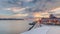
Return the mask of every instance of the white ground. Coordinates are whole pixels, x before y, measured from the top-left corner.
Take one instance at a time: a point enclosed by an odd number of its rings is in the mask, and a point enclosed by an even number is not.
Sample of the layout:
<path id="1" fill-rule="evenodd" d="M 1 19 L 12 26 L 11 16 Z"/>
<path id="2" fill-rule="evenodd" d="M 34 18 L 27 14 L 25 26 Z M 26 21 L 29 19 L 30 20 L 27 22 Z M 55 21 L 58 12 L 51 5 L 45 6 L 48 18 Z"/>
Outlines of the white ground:
<path id="1" fill-rule="evenodd" d="M 42 25 L 44 26 L 34 29 L 33 29 L 29 31 L 22 33 L 20 34 L 60 34 L 60 26 L 52 26 L 48 25 L 50 26 L 46 25 Z"/>

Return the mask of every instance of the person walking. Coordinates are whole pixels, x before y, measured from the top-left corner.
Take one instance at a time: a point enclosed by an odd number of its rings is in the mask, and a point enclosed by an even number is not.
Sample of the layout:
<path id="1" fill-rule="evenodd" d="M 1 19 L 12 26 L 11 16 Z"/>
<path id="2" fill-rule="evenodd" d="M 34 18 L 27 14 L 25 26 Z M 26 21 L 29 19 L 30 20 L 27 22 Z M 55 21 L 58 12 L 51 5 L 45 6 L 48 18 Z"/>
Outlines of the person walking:
<path id="1" fill-rule="evenodd" d="M 38 23 L 40 26 L 41 28 L 42 24 L 42 19 L 40 19 L 39 18 Z"/>

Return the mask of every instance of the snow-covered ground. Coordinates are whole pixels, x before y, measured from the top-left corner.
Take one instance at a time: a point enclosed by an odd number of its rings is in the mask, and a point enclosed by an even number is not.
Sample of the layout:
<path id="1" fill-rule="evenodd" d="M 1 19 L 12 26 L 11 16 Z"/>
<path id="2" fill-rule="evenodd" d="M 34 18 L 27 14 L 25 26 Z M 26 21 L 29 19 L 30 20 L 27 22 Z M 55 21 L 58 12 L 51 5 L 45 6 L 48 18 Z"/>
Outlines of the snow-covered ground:
<path id="1" fill-rule="evenodd" d="M 33 29 L 29 31 L 28 31 L 20 34 L 60 34 L 60 26 L 56 26 L 46 25 L 41 26 L 43 27 L 39 27 L 35 29 Z"/>

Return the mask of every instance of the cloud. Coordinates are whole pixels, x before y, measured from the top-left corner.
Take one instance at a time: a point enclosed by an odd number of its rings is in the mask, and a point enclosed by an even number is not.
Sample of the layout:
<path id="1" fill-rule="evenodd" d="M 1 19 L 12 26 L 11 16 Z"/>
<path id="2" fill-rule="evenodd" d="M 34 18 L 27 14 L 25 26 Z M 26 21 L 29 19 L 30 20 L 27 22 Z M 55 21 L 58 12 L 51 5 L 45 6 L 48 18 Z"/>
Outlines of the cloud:
<path id="1" fill-rule="evenodd" d="M 34 0 L 21 0 L 24 2 L 32 2 Z"/>
<path id="2" fill-rule="evenodd" d="M 60 7 L 57 7 L 57 8 L 50 10 L 53 11 L 60 11 Z"/>
<path id="3" fill-rule="evenodd" d="M 56 8 L 49 11 L 53 14 L 60 14 L 60 7 Z"/>
<path id="4" fill-rule="evenodd" d="M 9 10 L 15 12 L 13 13 L 20 12 L 25 11 L 23 10 L 30 8 L 28 7 L 23 8 L 17 7 L 11 7 L 9 8 L 4 8 L 1 10 Z"/>
<path id="5" fill-rule="evenodd" d="M 47 12 L 36 12 L 32 14 L 34 15 L 32 16 L 37 17 L 49 17 L 50 14 Z"/>
<path id="6" fill-rule="evenodd" d="M 23 13 L 23 14 L 27 13 L 31 14 L 29 13 L 39 12 L 43 12 L 47 11 L 47 13 L 49 9 L 49 11 L 52 10 L 54 8 L 56 8 L 60 6 L 60 0 L 2 0 L 4 1 L 0 0 L 0 7 L 4 10 L 6 10 L 6 12 L 11 11 L 11 13 L 16 14 L 14 15 L 19 14 Z M 1 1 L 2 1 L 2 2 L 1 3 Z M 4 12 L 4 11 L 3 10 L 3 12 Z"/>
<path id="7" fill-rule="evenodd" d="M 48 11 L 46 11 L 50 14 L 52 14 L 57 17 L 60 18 L 60 7 L 58 7 L 53 9 L 52 9 Z"/>
<path id="8" fill-rule="evenodd" d="M 39 11 L 42 11 L 50 9 L 50 8 L 59 6 L 59 2 L 60 2 L 59 0 L 7 0 L 7 2 L 8 4 L 20 7 L 25 7 L 29 6 L 27 7 L 32 7 L 33 4 L 35 7 L 36 8 L 31 8 L 31 13 L 32 12 Z M 36 9 L 34 11 L 32 9 Z"/>
<path id="9" fill-rule="evenodd" d="M 30 14 L 14 14 L 16 15 L 11 15 L 14 16 L 25 17 L 29 15 Z"/>

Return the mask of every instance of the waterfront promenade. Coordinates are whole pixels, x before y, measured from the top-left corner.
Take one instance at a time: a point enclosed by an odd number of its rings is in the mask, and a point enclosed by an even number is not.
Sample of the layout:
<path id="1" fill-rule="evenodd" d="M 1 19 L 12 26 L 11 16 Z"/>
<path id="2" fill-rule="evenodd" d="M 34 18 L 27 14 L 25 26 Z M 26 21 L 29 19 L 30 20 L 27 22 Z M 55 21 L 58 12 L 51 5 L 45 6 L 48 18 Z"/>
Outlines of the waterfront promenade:
<path id="1" fill-rule="evenodd" d="M 48 25 L 44 25 L 44 26 L 34 29 L 31 30 L 23 33 L 21 34 L 60 34 L 60 26 L 54 26 Z"/>

